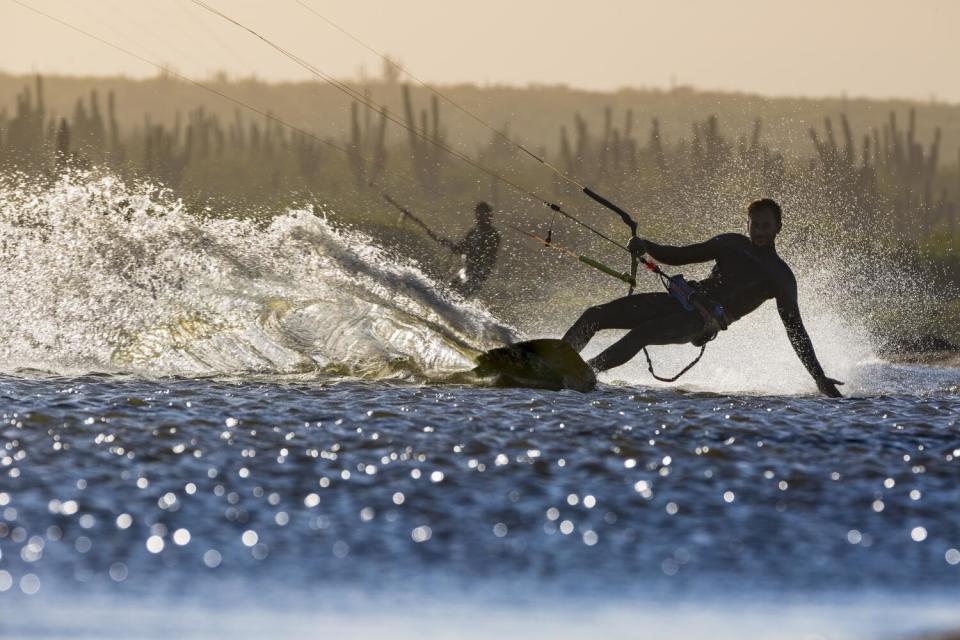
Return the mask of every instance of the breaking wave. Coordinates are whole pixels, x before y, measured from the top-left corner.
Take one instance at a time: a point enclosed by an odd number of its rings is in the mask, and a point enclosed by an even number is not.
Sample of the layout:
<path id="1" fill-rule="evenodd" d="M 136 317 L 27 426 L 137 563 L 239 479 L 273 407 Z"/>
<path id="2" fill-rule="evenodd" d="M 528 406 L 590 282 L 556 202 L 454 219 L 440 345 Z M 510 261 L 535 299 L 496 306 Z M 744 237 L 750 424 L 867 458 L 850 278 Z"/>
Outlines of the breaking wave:
<path id="1" fill-rule="evenodd" d="M 478 305 L 444 292 L 413 263 L 393 257 L 360 232 L 336 228 L 322 211 L 291 210 L 263 225 L 249 220 L 196 218 L 166 190 L 150 184 L 128 184 L 116 177 L 74 172 L 49 185 L 38 185 L 17 177 L 0 178 L 0 235 L 5 263 L 0 274 L 0 367 L 7 372 L 28 369 L 57 373 L 124 372 L 147 375 L 327 374 L 360 377 L 441 379 L 472 368 L 472 354 L 514 340 L 514 332 Z"/>

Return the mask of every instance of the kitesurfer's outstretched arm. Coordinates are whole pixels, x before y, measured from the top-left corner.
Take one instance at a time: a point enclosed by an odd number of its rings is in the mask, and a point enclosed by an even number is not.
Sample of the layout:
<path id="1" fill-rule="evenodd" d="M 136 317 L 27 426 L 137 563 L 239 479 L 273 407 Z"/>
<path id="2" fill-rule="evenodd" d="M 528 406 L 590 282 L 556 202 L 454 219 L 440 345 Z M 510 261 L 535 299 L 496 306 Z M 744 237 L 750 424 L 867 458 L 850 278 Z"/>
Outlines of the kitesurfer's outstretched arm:
<path id="1" fill-rule="evenodd" d="M 458 244 L 433 232 L 433 231 L 425 226 L 422 226 L 424 230 L 431 239 L 453 252 L 459 252 Z"/>
<path id="2" fill-rule="evenodd" d="M 466 236 L 457 242 L 448 241 L 446 245 L 452 252 L 460 254 L 466 254 L 470 247 L 469 236 Z"/>
<path id="3" fill-rule="evenodd" d="M 433 240 L 451 251 L 458 252 L 458 244 L 437 234 L 419 218 L 411 213 L 406 209 L 388 197 L 387 198 L 388 202 L 399 208 L 403 216 L 411 219 L 416 224 Z"/>
<path id="4" fill-rule="evenodd" d="M 788 338 L 794 350 L 806 369 L 814 379 L 820 392 L 829 397 L 843 397 L 836 386 L 844 384 L 826 376 L 821 365 L 818 360 L 811 340 L 804 326 L 796 300 L 795 293 L 792 298 L 788 296 L 777 298 L 778 311 L 787 333 Z"/>
<path id="5" fill-rule="evenodd" d="M 652 258 L 664 264 L 675 266 L 713 261 L 718 259 L 723 250 L 722 246 L 712 240 L 704 242 L 680 247 L 667 245 L 662 245 L 640 238 L 633 238 L 628 246 L 631 251 L 638 254 L 646 253 Z"/>

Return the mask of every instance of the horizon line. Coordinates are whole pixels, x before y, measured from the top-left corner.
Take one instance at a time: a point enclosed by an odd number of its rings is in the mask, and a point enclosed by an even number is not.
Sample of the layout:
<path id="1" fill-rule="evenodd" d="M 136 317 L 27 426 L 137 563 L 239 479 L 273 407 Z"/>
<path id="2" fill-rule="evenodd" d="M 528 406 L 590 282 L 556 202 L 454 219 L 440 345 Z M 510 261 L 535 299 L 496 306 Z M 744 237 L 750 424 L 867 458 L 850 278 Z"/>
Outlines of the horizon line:
<path id="1" fill-rule="evenodd" d="M 565 83 L 540 83 L 531 80 L 525 83 L 518 83 L 465 80 L 452 82 L 426 82 L 429 87 L 462 88 L 474 88 L 480 90 L 560 90 L 578 93 L 601 95 L 614 95 L 626 93 L 658 93 L 662 94 L 681 93 L 750 97 L 765 100 L 796 100 L 862 102 L 895 102 L 910 103 L 918 106 L 960 108 L 960 101 L 955 102 L 937 98 L 935 94 L 925 98 L 892 95 L 888 96 L 835 94 L 793 94 L 765 93 L 757 90 L 703 87 L 685 83 L 678 83 L 671 86 L 649 85 L 623 85 L 616 88 L 606 89 L 582 87 Z M 70 80 L 148 82 L 163 79 L 186 83 L 186 81 L 161 71 L 151 74 L 137 75 L 121 73 L 100 74 L 96 73 L 82 74 L 33 70 L 28 72 L 7 70 L 0 67 L 0 76 L 28 78 L 40 77 Z M 310 78 L 269 79 L 256 74 L 240 75 L 223 70 L 215 70 L 203 76 L 190 76 L 193 80 L 206 83 L 234 84 L 253 83 L 269 86 L 298 85 L 327 85 L 326 81 Z M 416 84 L 400 81 L 391 81 L 378 76 L 365 77 L 350 76 L 337 79 L 342 82 L 363 86 Z M 171 64 L 171 72 L 181 73 Z"/>

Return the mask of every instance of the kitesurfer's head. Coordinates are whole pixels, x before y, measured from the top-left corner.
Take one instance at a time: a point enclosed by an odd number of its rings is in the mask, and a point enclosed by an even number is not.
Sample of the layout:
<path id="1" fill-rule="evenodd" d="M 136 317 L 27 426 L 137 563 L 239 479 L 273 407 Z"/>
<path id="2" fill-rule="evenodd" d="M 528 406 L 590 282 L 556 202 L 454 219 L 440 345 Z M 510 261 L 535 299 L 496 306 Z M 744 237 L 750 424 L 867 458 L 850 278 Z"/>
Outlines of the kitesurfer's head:
<path id="1" fill-rule="evenodd" d="M 774 245 L 776 237 L 782 227 L 782 211 L 780 205 L 773 199 L 765 198 L 752 202 L 748 207 L 748 234 L 753 244 L 759 247 L 769 247 Z"/>
<path id="2" fill-rule="evenodd" d="M 490 224 L 492 220 L 492 215 L 493 209 L 486 201 L 482 201 L 477 203 L 475 210 L 476 219 L 478 223 Z"/>

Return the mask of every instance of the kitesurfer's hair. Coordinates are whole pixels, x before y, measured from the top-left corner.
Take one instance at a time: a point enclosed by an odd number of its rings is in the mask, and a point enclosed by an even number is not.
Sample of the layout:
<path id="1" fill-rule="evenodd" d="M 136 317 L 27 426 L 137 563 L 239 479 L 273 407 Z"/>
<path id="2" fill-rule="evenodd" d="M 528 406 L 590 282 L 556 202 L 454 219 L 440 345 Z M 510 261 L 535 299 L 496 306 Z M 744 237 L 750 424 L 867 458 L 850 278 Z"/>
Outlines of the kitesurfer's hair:
<path id="1" fill-rule="evenodd" d="M 752 202 L 748 207 L 748 216 L 752 217 L 757 212 L 765 210 L 768 210 L 773 212 L 776 218 L 777 224 L 782 224 L 782 210 L 780 206 L 775 200 L 768 198 L 764 198 Z"/>
<path id="2" fill-rule="evenodd" d="M 475 208 L 475 213 L 480 214 L 488 214 L 492 212 L 492 208 L 486 201 L 478 202 Z"/>

